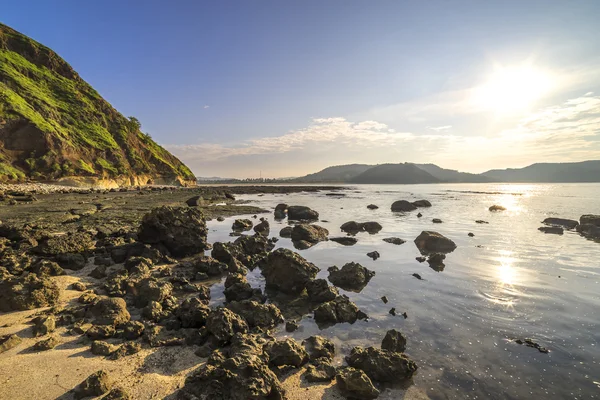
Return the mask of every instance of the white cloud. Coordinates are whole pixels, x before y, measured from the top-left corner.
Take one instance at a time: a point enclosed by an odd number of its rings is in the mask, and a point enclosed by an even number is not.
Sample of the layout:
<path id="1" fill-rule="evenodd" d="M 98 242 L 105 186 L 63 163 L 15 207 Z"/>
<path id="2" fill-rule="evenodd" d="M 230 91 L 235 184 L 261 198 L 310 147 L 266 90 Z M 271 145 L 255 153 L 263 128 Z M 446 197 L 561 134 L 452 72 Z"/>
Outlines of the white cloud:
<path id="1" fill-rule="evenodd" d="M 446 131 L 451 129 L 452 127 L 452 125 L 444 125 L 446 126 L 442 126 L 434 127 L 429 126 L 426 128 L 437 132 L 439 132 Z"/>
<path id="2" fill-rule="evenodd" d="M 206 109 L 210 108 L 210 106 L 208 105 L 204 105 L 203 108 Z"/>

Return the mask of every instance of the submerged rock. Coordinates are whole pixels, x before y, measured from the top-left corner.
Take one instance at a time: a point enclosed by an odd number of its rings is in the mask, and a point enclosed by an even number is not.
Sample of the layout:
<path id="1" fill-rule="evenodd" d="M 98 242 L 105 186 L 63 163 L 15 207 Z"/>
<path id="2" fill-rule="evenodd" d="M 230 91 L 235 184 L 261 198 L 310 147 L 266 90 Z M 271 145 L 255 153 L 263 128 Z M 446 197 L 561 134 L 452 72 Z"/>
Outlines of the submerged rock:
<path id="1" fill-rule="evenodd" d="M 319 242 L 328 240 L 329 233 L 327 229 L 317 225 L 299 224 L 294 226 L 291 232 L 291 238 L 293 242 L 306 242 L 310 248 L 311 247 Z"/>
<path id="2" fill-rule="evenodd" d="M 315 278 L 319 270 L 315 265 L 309 262 L 297 253 L 287 249 L 279 248 L 268 255 L 265 265 L 262 268 L 262 273 L 265 277 L 267 286 L 288 294 L 297 294 L 303 291 L 311 280 Z"/>
<path id="3" fill-rule="evenodd" d="M 247 231 L 253 228 L 253 223 L 251 220 L 247 219 L 237 219 L 233 222 L 232 226 L 232 230 L 238 232 Z"/>
<path id="4" fill-rule="evenodd" d="M 396 352 L 369 347 L 365 348 L 359 347 L 354 347 L 349 355 L 345 358 L 349 366 L 362 370 L 373 380 L 381 382 L 388 382 L 392 383 L 401 381 L 412 377 L 417 368 L 416 363 L 403 354 Z"/>
<path id="5" fill-rule="evenodd" d="M 319 213 L 305 206 L 289 206 L 287 210 L 288 210 L 288 220 L 319 220 Z"/>
<path id="6" fill-rule="evenodd" d="M 371 210 L 377 209 L 379 208 L 378 206 L 373 204 L 369 204 L 368 206 L 367 204 L 367 208 Z"/>
<path id="7" fill-rule="evenodd" d="M 334 343 L 330 340 L 322 336 L 316 335 L 315 336 L 311 336 L 303 341 L 302 344 L 307 352 L 308 356 L 311 361 L 316 360 L 322 358 L 332 359 L 335 354 L 335 347 Z"/>
<path id="8" fill-rule="evenodd" d="M 430 207 L 433 205 L 427 200 L 421 199 L 423 200 L 418 200 L 411 203 L 416 207 Z"/>
<path id="9" fill-rule="evenodd" d="M 575 229 L 579 224 L 579 222 L 575 220 L 566 219 L 560 218 L 547 218 L 541 223 L 543 223 L 547 225 L 561 227 L 567 229 Z"/>
<path id="10" fill-rule="evenodd" d="M 374 260 L 378 260 L 376 259 L 380 258 L 380 253 L 378 251 L 375 251 L 367 253 L 367 256 L 373 259 Z"/>
<path id="11" fill-rule="evenodd" d="M 283 203 L 280 203 L 275 207 L 274 216 L 275 219 L 280 220 L 285 219 L 287 215 L 287 211 L 288 205 Z"/>
<path id="12" fill-rule="evenodd" d="M 434 253 L 429 255 L 430 256 L 426 259 L 430 267 L 431 268 L 439 272 L 444 270 L 445 265 L 443 261 L 444 261 L 446 257 L 445 254 L 441 253 Z"/>
<path id="13" fill-rule="evenodd" d="M 166 247 L 174 257 L 184 257 L 202 252 L 207 249 L 207 230 L 205 220 L 201 211 L 195 208 L 185 207 L 176 207 L 163 206 L 154 209 L 143 217 L 138 234 L 138 238 L 141 242 L 151 244 L 160 244 Z"/>
<path id="14" fill-rule="evenodd" d="M 374 271 L 369 270 L 358 263 L 351 262 L 346 264 L 340 269 L 336 266 L 328 267 L 329 274 L 328 278 L 330 282 L 336 286 L 346 290 L 360 291 L 367 285 L 371 278 L 375 275 Z"/>
<path id="15" fill-rule="evenodd" d="M 335 299 L 339 294 L 338 290 L 334 287 L 329 285 L 325 279 L 314 279 L 307 283 L 306 287 L 309 300 L 313 303 L 319 304 L 330 301 Z"/>
<path id="16" fill-rule="evenodd" d="M 291 238 L 293 227 L 291 226 L 287 226 L 283 228 L 282 228 L 279 233 L 279 236 L 283 238 Z"/>
<path id="17" fill-rule="evenodd" d="M 555 226 L 546 226 L 544 227 L 539 227 L 538 230 L 544 233 L 549 234 L 554 234 L 563 235 L 564 231 L 565 230 L 561 227 Z"/>
<path id="18" fill-rule="evenodd" d="M 391 211 L 394 212 L 407 212 L 412 211 L 417 209 L 417 206 L 405 200 L 401 200 L 394 202 L 391 207 Z"/>
<path id="19" fill-rule="evenodd" d="M 421 254 L 440 253 L 449 253 L 455 250 L 457 246 L 453 241 L 442 235 L 437 232 L 431 231 L 423 231 L 414 241 Z"/>
<path id="20" fill-rule="evenodd" d="M 330 238 L 329 240 L 336 242 L 345 246 L 351 246 L 357 243 L 358 240 L 356 238 L 348 236 L 344 236 L 346 237 L 338 237 Z"/>
<path id="21" fill-rule="evenodd" d="M 507 209 L 503 206 L 497 205 L 493 205 L 489 207 L 489 211 L 495 212 L 496 211 L 504 211 Z"/>
<path id="22" fill-rule="evenodd" d="M 346 367 L 338 371 L 336 375 L 336 382 L 340 390 L 344 396 L 350 399 L 371 400 L 377 398 L 380 393 L 373 385 L 369 377 L 361 370 L 350 367 Z"/>
<path id="23" fill-rule="evenodd" d="M 389 237 L 391 238 L 387 238 L 381 239 L 385 242 L 396 245 L 401 245 L 405 243 L 406 243 L 406 241 L 402 239 L 395 237 Z"/>
<path id="24" fill-rule="evenodd" d="M 323 303 L 314 310 L 314 318 L 317 323 L 327 324 L 345 323 L 343 322 L 355 323 L 359 316 L 359 308 L 352 302 L 351 302 L 347 296 L 342 295 L 331 301 Z"/>
<path id="25" fill-rule="evenodd" d="M 361 223 L 354 221 L 350 221 L 341 225 L 340 228 L 343 232 L 345 232 L 351 235 L 355 235 L 360 232 L 367 232 L 370 234 L 375 234 L 379 232 L 383 227 L 377 222 L 372 221 Z"/>

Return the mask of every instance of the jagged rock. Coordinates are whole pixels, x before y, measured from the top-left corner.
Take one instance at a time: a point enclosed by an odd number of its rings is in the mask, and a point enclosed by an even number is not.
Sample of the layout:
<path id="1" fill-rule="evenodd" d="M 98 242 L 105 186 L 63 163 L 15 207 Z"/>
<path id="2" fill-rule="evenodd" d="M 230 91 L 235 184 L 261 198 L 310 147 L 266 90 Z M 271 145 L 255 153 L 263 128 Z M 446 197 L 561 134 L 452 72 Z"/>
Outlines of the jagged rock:
<path id="1" fill-rule="evenodd" d="M 271 251 L 275 246 L 272 242 L 262 235 L 258 234 L 254 234 L 256 235 L 248 236 L 244 235 L 235 240 L 234 244 L 239 246 L 245 254 L 250 255 L 257 255 L 265 253 Z"/>
<path id="2" fill-rule="evenodd" d="M 32 272 L 36 273 L 37 275 L 56 276 L 64 275 L 65 273 L 62 267 L 57 263 L 53 261 L 45 260 L 41 260 L 32 267 Z"/>
<path id="3" fill-rule="evenodd" d="M 241 232 L 250 230 L 253 226 L 253 222 L 251 220 L 247 219 L 237 219 L 233 222 L 232 226 L 232 230 L 237 232 Z"/>
<path id="4" fill-rule="evenodd" d="M 414 241 L 421 254 L 426 255 L 432 253 L 449 253 L 455 250 L 457 246 L 453 241 L 442 235 L 436 232 L 432 231 L 423 231 Z"/>
<path id="5" fill-rule="evenodd" d="M 104 398 L 103 396 L 103 400 L 130 400 L 131 396 L 122 388 L 113 388 Z"/>
<path id="6" fill-rule="evenodd" d="M 246 333 L 248 330 L 248 326 L 245 320 L 235 313 L 226 308 L 219 308 L 212 311 L 207 318 L 206 325 L 207 330 L 215 336 L 220 342 L 229 342 L 236 333 Z"/>
<path id="7" fill-rule="evenodd" d="M 37 342 L 32 348 L 36 351 L 45 351 L 50 350 L 54 348 L 60 344 L 62 342 L 55 336 L 49 336 L 48 338 Z"/>
<path id="8" fill-rule="evenodd" d="M 293 227 L 291 226 L 287 226 L 283 228 L 282 228 L 279 233 L 279 236 L 283 238 L 291 238 Z"/>
<path id="9" fill-rule="evenodd" d="M 135 274 L 136 273 L 141 274 L 145 274 L 154 268 L 154 264 L 152 260 L 148 258 L 139 256 L 135 256 L 127 259 L 124 264 L 125 269 L 131 274 Z"/>
<path id="10" fill-rule="evenodd" d="M 203 203 L 203 197 L 201 196 L 194 196 L 190 198 L 184 202 L 190 207 L 201 206 Z"/>
<path id="11" fill-rule="evenodd" d="M 197 298 L 188 298 L 178 307 L 176 314 L 180 321 L 183 328 L 199 328 L 205 325 L 208 316 L 211 310 L 207 305 Z"/>
<path id="12" fill-rule="evenodd" d="M 342 295 L 331 301 L 326 302 L 318 306 L 314 311 L 314 318 L 317 323 L 326 324 L 345 323 L 343 322 L 354 323 L 358 319 L 359 313 L 358 307 L 352 302 L 351 302 L 347 296 Z"/>
<path id="13" fill-rule="evenodd" d="M 142 243 L 163 245 L 174 257 L 183 257 L 195 254 L 200 253 L 207 249 L 207 230 L 205 220 L 201 211 L 195 208 L 185 207 L 174 207 L 162 206 L 154 209 L 143 217 L 138 234 L 138 238 Z"/>
<path id="14" fill-rule="evenodd" d="M 317 225 L 299 224 L 293 227 L 291 234 L 291 238 L 293 242 L 305 242 L 311 247 L 321 241 L 326 241 L 329 233 L 327 229 Z"/>
<path id="15" fill-rule="evenodd" d="M 56 320 L 54 316 L 51 315 L 46 317 L 37 317 L 34 321 L 33 332 L 33 336 L 36 337 L 45 335 L 54 331 L 56 327 Z"/>
<path id="16" fill-rule="evenodd" d="M 358 240 L 356 238 L 348 236 L 344 236 L 346 237 L 338 237 L 330 238 L 329 240 L 339 243 L 345 246 L 351 246 L 357 243 Z"/>
<path id="17" fill-rule="evenodd" d="M 96 340 L 107 339 L 115 336 L 116 332 L 114 326 L 110 325 L 94 325 L 85 332 L 86 336 L 92 340 Z"/>
<path id="18" fill-rule="evenodd" d="M 367 256 L 373 259 L 374 260 L 378 260 L 376 259 L 380 258 L 380 253 L 378 251 L 375 251 L 367 253 Z"/>
<path id="19" fill-rule="evenodd" d="M 308 382 L 314 383 L 321 382 L 329 382 L 335 377 L 336 373 L 336 368 L 332 364 L 331 360 L 323 358 L 312 361 L 309 365 L 308 365 L 304 374 L 304 379 Z"/>
<path id="20" fill-rule="evenodd" d="M 104 356 L 108 356 L 115 351 L 119 347 L 101 340 L 96 340 L 92 342 L 91 349 L 92 354 L 97 355 Z"/>
<path id="21" fill-rule="evenodd" d="M 495 212 L 496 211 L 504 211 L 507 209 L 503 206 L 497 205 L 493 205 L 489 207 L 489 211 Z"/>
<path id="22" fill-rule="evenodd" d="M 547 225 L 561 227 L 567 229 L 575 229 L 579 224 L 579 222 L 575 220 L 566 219 L 560 218 L 547 218 L 541 223 L 543 223 Z"/>
<path id="23" fill-rule="evenodd" d="M 50 237 L 38 245 L 36 252 L 42 255 L 49 256 L 55 256 L 70 253 L 81 253 L 90 250 L 94 247 L 94 242 L 90 234 L 80 232 L 76 232 L 63 235 Z"/>
<path id="24" fill-rule="evenodd" d="M 392 330 L 388 330 L 381 344 L 381 349 L 400 353 L 404 352 L 406 347 L 406 339 L 404 335 L 400 332 L 394 329 L 390 329 Z"/>
<path id="25" fill-rule="evenodd" d="M 276 376 L 267 366 L 268 358 L 264 352 L 262 340 L 253 335 L 243 335 L 237 334 L 232 340 L 231 346 L 227 355 L 216 352 L 209 358 L 208 362 L 186 378 L 185 385 L 180 392 L 180 398 L 185 399 L 246 400 L 285 400 L 285 392 Z"/>
<path id="26" fill-rule="evenodd" d="M 430 256 L 426 259 L 430 267 L 438 272 L 444 270 L 445 265 L 443 261 L 444 261 L 446 257 L 445 254 L 441 253 L 435 253 L 428 255 Z"/>
<path id="27" fill-rule="evenodd" d="M 339 370 L 336 375 L 336 382 L 343 395 L 349 399 L 366 400 L 371 400 L 377 398 L 380 393 L 373 385 L 368 376 L 362 371 L 358 369 L 348 367 Z"/>
<path id="28" fill-rule="evenodd" d="M 22 339 L 18 336 L 15 334 L 10 335 L 1 336 L 0 339 L 0 354 L 1 354 L 17 346 L 21 343 L 22 343 Z"/>
<path id="29" fill-rule="evenodd" d="M 142 310 L 141 315 L 145 318 L 151 321 L 158 322 L 168 317 L 169 314 L 163 310 L 163 308 L 161 304 L 155 301 L 150 301 Z"/>
<path id="30" fill-rule="evenodd" d="M 192 259 L 189 263 L 194 269 L 197 272 L 204 273 L 210 276 L 218 276 L 224 273 L 228 269 L 228 265 L 212 257 L 208 256 L 201 255 Z"/>
<path id="31" fill-rule="evenodd" d="M 124 326 L 122 335 L 124 339 L 129 340 L 135 340 L 143 335 L 145 329 L 144 324 L 138 321 L 128 321 Z"/>
<path id="32" fill-rule="evenodd" d="M 153 301 L 161 303 L 170 296 L 171 296 L 173 287 L 171 283 L 167 282 L 161 282 L 157 281 L 152 278 L 148 278 L 141 281 L 135 285 L 137 295 L 136 298 L 136 307 L 145 307 L 149 302 Z"/>
<path id="33" fill-rule="evenodd" d="M 394 212 L 407 212 L 412 211 L 417 209 L 417 206 L 405 200 L 401 200 L 394 202 L 391 207 L 391 211 Z"/>
<path id="34" fill-rule="evenodd" d="M 0 281 L 0 312 L 5 312 L 26 310 L 48 306 L 52 306 L 57 304 L 60 296 L 60 290 L 56 283 L 47 277 L 30 273 L 20 277 L 12 277 Z"/>
<path id="35" fill-rule="evenodd" d="M 589 215 L 582 215 L 580 218 L 580 224 L 583 225 L 593 225 L 599 227 L 600 227 L 600 215 L 591 215 L 587 214 Z"/>
<path id="36" fill-rule="evenodd" d="M 318 220 L 319 216 L 319 213 L 305 206 L 288 206 L 288 220 Z"/>
<path id="37" fill-rule="evenodd" d="M 95 267 L 90 273 L 89 276 L 96 279 L 102 279 L 107 277 L 107 270 L 106 266 L 102 265 Z"/>
<path id="38" fill-rule="evenodd" d="M 225 297 L 228 302 L 239 301 L 250 299 L 254 297 L 260 297 L 262 293 L 259 289 L 252 288 L 250 284 L 246 281 L 241 282 L 237 282 L 225 288 L 224 293 Z"/>
<path id="39" fill-rule="evenodd" d="M 278 307 L 273 304 L 261 304 L 255 301 L 249 300 L 244 300 L 240 301 L 233 301 L 225 306 L 234 312 L 244 318 L 250 327 L 273 328 L 284 321 L 282 314 Z"/>
<path id="40" fill-rule="evenodd" d="M 291 321 L 286 321 L 286 323 L 285 328 L 286 332 L 293 332 L 299 329 L 300 326 L 298 322 L 297 321 L 289 320 Z"/>
<path id="41" fill-rule="evenodd" d="M 351 262 L 346 264 L 340 269 L 336 266 L 328 267 L 329 274 L 328 278 L 330 282 L 336 286 L 346 290 L 355 290 L 360 291 L 367 285 L 371 278 L 375 275 L 374 271 L 369 270 L 358 263 Z"/>
<path id="42" fill-rule="evenodd" d="M 422 199 L 424 200 L 419 200 L 412 202 L 412 206 L 413 205 L 416 207 L 430 207 L 433 205 L 427 200 L 426 200 Z"/>
<path id="43" fill-rule="evenodd" d="M 116 349 L 109 357 L 113 360 L 117 360 L 124 357 L 138 353 L 141 349 L 141 344 L 136 342 L 127 342 Z"/>
<path id="44" fill-rule="evenodd" d="M 325 279 L 314 279 L 307 283 L 306 287 L 309 300 L 314 303 L 318 304 L 334 300 L 339 294 L 338 290 L 334 287 L 329 285 Z"/>
<path id="45" fill-rule="evenodd" d="M 381 382 L 397 382 L 411 377 L 417 369 L 417 365 L 411 360 L 403 354 L 391 351 L 383 350 L 372 347 L 363 348 L 361 347 L 354 347 L 349 355 L 345 358 L 349 366 L 362 370 L 373 380 Z"/>
<path id="46" fill-rule="evenodd" d="M 231 243 L 214 242 L 211 254 L 213 258 L 226 264 L 229 264 L 233 260 L 242 256 L 243 252 L 241 246 Z"/>
<path id="47" fill-rule="evenodd" d="M 266 237 L 268 237 L 270 232 L 270 226 L 268 220 L 264 220 L 255 226 L 254 225 L 254 230 L 256 233 Z"/>
<path id="48" fill-rule="evenodd" d="M 308 355 L 306 352 L 294 339 L 288 338 L 288 339 L 271 342 L 266 347 L 266 351 L 269 356 L 269 364 L 275 366 L 284 366 L 288 365 L 290 366 L 299 367 L 308 361 Z"/>
<path id="49" fill-rule="evenodd" d="M 127 309 L 125 301 L 121 298 L 102 298 L 93 305 L 90 310 L 91 317 L 94 319 L 94 323 L 98 325 L 107 325 L 120 326 L 126 323 L 130 320 L 130 314 Z"/>
<path id="50" fill-rule="evenodd" d="M 549 234 L 554 234 L 563 235 L 564 231 L 565 230 L 561 227 L 555 226 L 546 226 L 544 227 L 539 227 L 538 230 L 544 233 Z"/>
<path id="51" fill-rule="evenodd" d="M 75 388 L 74 393 L 75 399 L 81 399 L 85 397 L 96 397 L 108 392 L 112 387 L 113 383 L 106 372 L 101 370 L 91 375 L 79 385 Z"/>
<path id="52" fill-rule="evenodd" d="M 405 243 L 406 243 L 406 241 L 402 239 L 395 237 L 389 237 L 391 238 L 387 238 L 381 239 L 385 242 L 396 245 L 401 245 Z"/>
<path id="53" fill-rule="evenodd" d="M 322 358 L 333 359 L 335 352 L 335 346 L 333 342 L 319 335 L 315 335 L 305 339 L 302 343 L 311 361 Z"/>
<path id="54" fill-rule="evenodd" d="M 303 291 L 306 287 L 309 281 L 315 278 L 319 270 L 315 265 L 309 262 L 297 253 L 287 249 L 279 248 L 268 255 L 265 265 L 262 268 L 262 273 L 265 277 L 267 286 L 271 287 L 288 294 L 297 294 Z"/>

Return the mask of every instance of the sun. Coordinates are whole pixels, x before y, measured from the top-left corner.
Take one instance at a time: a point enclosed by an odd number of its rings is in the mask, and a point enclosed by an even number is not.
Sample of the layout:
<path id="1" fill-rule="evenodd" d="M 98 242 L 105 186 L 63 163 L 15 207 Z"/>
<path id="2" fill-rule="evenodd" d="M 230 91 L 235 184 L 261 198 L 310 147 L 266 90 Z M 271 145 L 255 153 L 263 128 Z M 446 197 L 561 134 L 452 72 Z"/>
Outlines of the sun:
<path id="1" fill-rule="evenodd" d="M 550 90 L 551 86 L 551 80 L 549 74 L 540 69 L 530 65 L 522 65 L 520 66 L 497 66 L 484 84 L 474 89 L 474 93 L 473 100 L 476 105 L 485 109 L 501 113 L 507 113 L 516 112 L 528 109 L 532 106 Z"/>

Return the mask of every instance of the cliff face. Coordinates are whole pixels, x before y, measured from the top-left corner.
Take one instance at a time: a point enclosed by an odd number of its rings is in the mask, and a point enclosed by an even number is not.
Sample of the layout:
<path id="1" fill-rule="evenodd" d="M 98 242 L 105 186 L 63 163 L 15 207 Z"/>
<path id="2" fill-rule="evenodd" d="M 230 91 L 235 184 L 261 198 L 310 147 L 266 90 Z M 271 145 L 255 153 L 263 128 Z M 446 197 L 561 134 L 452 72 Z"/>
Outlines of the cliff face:
<path id="1" fill-rule="evenodd" d="M 61 58 L 53 51 L 28 37 L 0 23 L 0 181 L 21 181 L 26 180 L 57 181 L 105 186 L 158 183 L 162 184 L 195 185 L 195 178 L 192 172 L 179 160 L 141 131 L 139 122 L 134 118 L 126 118 L 112 107 Z"/>

